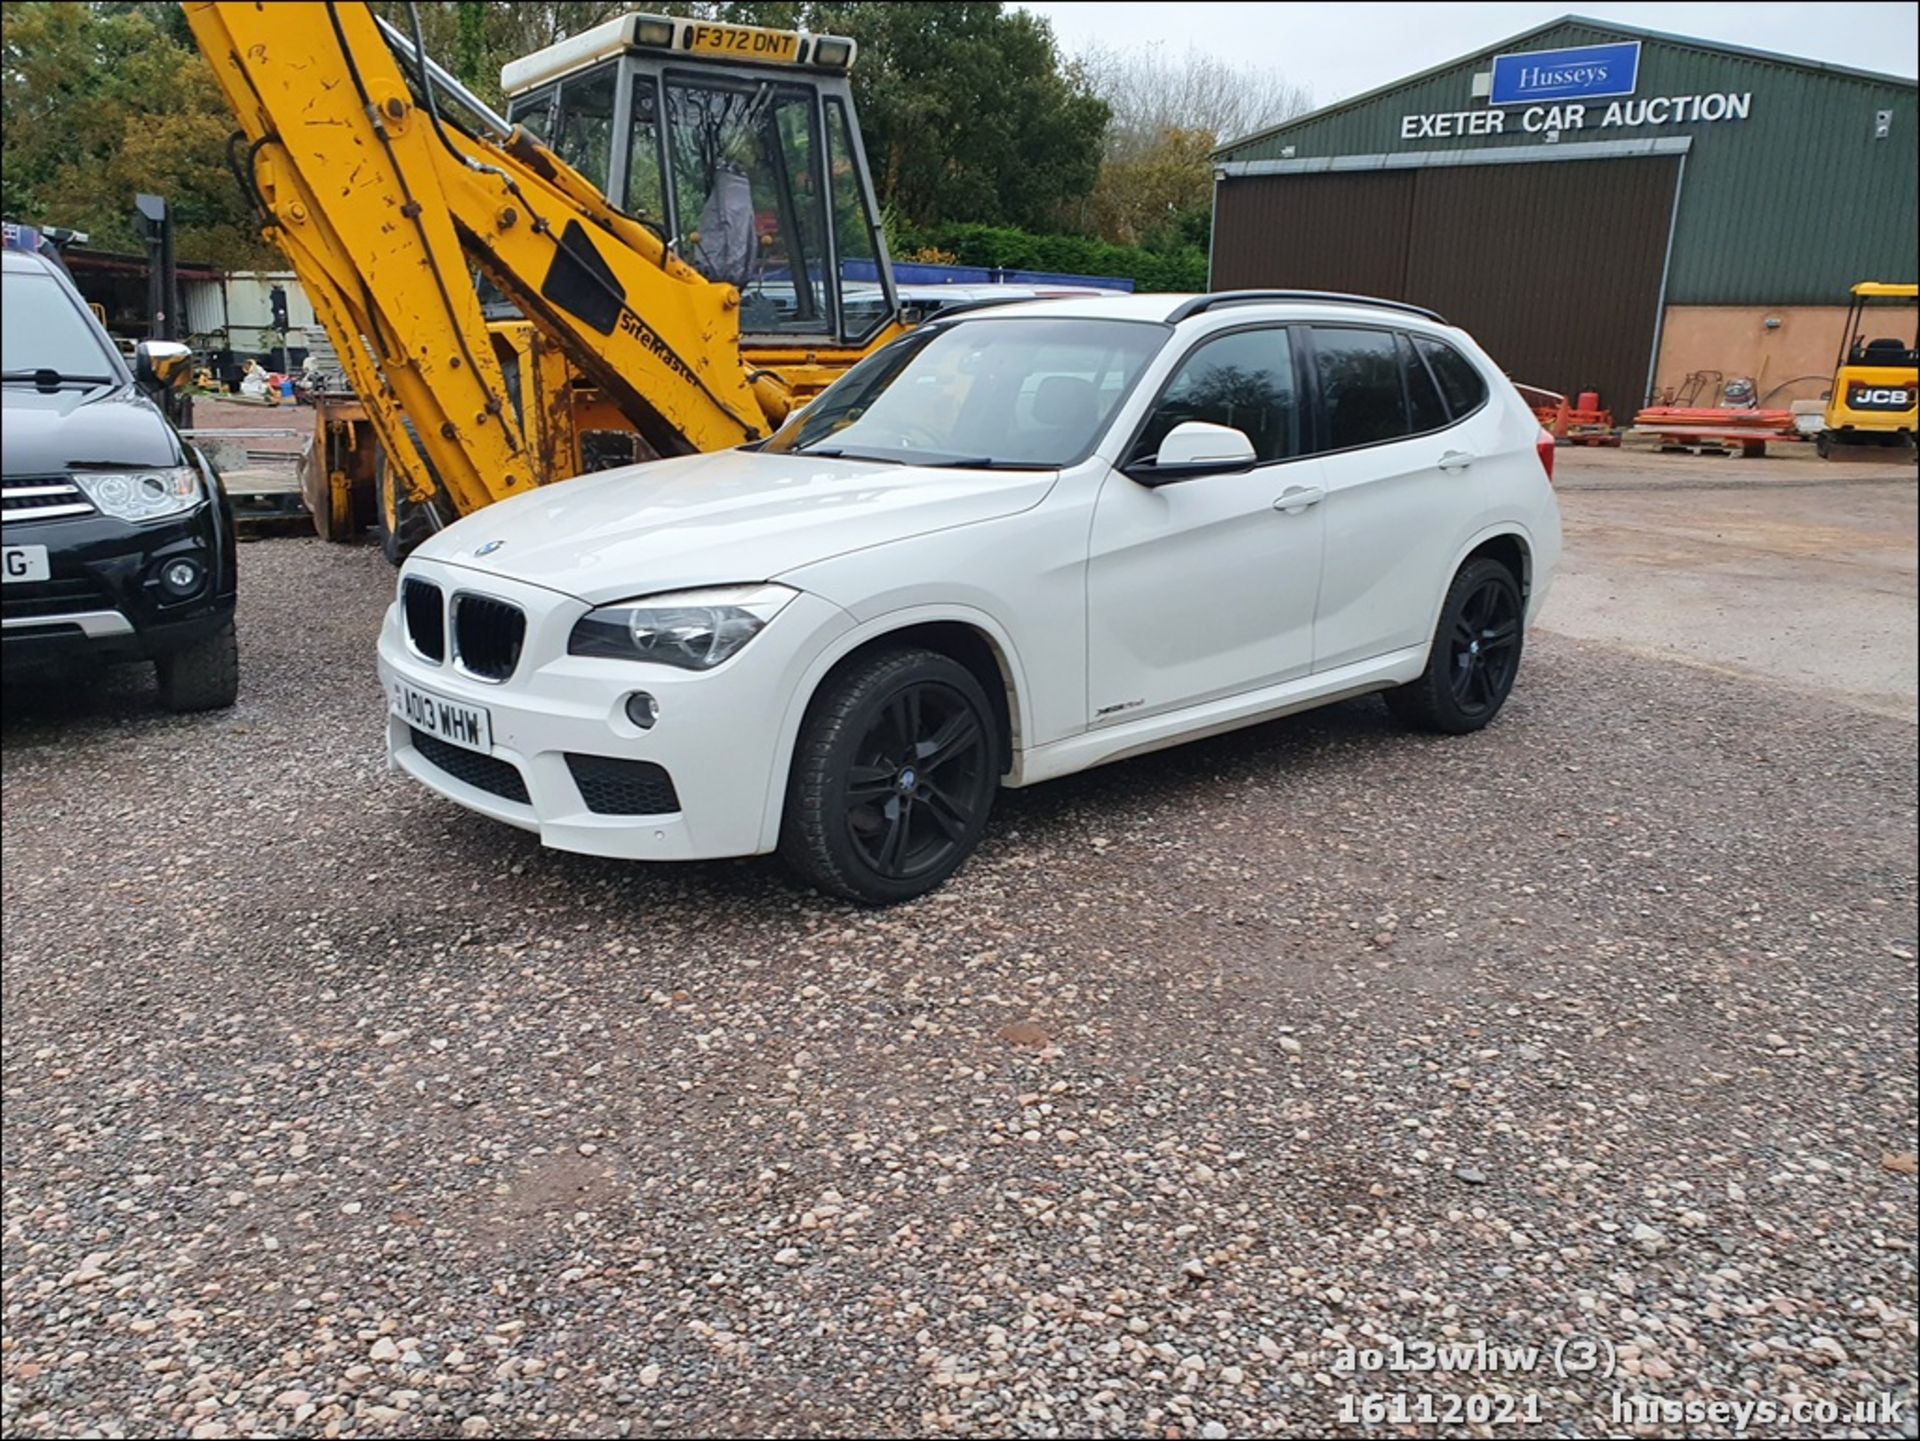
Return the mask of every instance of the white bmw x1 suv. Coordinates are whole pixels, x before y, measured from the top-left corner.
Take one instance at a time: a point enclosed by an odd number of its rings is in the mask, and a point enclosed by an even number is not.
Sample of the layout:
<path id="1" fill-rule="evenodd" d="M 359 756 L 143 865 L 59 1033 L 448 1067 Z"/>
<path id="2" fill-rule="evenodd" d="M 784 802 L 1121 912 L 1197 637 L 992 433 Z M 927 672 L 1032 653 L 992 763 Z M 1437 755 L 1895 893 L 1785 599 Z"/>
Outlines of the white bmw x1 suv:
<path id="1" fill-rule="evenodd" d="M 1385 301 L 1285 291 L 1038 301 L 938 317 L 865 359 L 764 443 L 596 473 L 491 506 L 431 538 L 407 561 L 379 643 L 391 764 L 444 796 L 571 851 L 652 861 L 780 853 L 818 888 L 865 903 L 900 902 L 941 884 L 978 844 L 997 792 L 1371 691 L 1416 726 L 1458 734 L 1485 727 L 1506 700 L 1561 547 L 1549 441 L 1509 382 L 1470 338 L 1429 312 Z"/>

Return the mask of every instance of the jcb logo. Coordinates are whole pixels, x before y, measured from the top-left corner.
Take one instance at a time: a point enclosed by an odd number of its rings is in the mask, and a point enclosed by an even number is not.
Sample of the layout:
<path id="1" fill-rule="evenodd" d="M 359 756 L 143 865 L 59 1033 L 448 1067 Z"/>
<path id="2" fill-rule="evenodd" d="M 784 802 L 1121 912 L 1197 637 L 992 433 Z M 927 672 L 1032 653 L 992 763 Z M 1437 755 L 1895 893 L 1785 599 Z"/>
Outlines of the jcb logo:
<path id="1" fill-rule="evenodd" d="M 1848 402 L 1855 408 L 1894 409 L 1907 409 L 1914 404 L 1913 393 L 1907 389 L 1862 387 L 1853 390 Z"/>

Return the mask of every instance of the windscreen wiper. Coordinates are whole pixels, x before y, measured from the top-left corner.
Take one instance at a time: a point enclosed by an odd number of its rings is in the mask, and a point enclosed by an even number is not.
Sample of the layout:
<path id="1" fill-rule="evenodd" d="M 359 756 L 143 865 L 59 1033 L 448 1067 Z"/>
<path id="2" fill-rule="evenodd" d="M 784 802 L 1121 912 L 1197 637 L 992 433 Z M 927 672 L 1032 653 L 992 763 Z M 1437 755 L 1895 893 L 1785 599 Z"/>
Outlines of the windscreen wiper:
<path id="1" fill-rule="evenodd" d="M 994 470 L 1037 471 L 1057 469 L 1057 466 L 1034 462 L 1022 462 L 1004 461 L 989 457 L 963 457 L 947 460 L 916 462 L 928 468 L 960 468 Z"/>
<path id="2" fill-rule="evenodd" d="M 795 456 L 827 458 L 843 458 L 860 461 L 901 465 L 910 463 L 898 458 L 846 450 L 840 447 L 822 447 L 816 448 L 796 449 L 789 453 Z"/>
<path id="3" fill-rule="evenodd" d="M 0 381 L 31 381 L 47 389 L 66 384 L 87 384 L 91 385 L 112 383 L 113 377 L 107 376 L 67 374 L 51 368 L 44 367 L 33 369 L 14 369 L 0 372 Z"/>

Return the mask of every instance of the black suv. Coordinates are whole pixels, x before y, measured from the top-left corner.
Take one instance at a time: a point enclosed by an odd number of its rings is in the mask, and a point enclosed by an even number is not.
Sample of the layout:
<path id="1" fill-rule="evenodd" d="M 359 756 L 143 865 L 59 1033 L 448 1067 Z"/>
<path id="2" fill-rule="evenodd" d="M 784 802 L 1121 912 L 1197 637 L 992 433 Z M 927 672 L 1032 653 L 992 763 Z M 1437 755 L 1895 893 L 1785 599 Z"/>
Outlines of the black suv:
<path id="1" fill-rule="evenodd" d="M 36 253 L 0 251 L 0 367 L 4 402 L 0 478 L 0 653 L 6 673 L 76 659 L 152 659 L 164 705 L 178 712 L 231 706 L 237 693 L 234 538 L 231 511 L 218 476 L 195 448 L 183 442 L 153 397 L 184 380 L 191 354 L 180 344 L 143 341 L 130 371 L 59 265 Z"/>

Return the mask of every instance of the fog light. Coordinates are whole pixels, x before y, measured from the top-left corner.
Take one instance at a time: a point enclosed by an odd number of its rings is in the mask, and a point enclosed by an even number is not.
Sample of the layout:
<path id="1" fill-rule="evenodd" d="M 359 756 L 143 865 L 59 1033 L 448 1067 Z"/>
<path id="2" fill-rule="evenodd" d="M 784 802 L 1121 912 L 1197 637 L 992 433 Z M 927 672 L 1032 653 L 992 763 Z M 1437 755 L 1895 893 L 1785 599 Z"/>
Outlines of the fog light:
<path id="1" fill-rule="evenodd" d="M 654 698 L 647 692 L 633 692 L 626 699 L 624 709 L 627 717 L 635 726 L 643 730 L 650 729 L 658 718 L 658 705 Z"/>
<path id="2" fill-rule="evenodd" d="M 201 587 L 205 568 L 197 561 L 187 558 L 180 558 L 165 563 L 160 574 L 161 586 L 174 598 L 184 598 L 192 595 Z"/>

